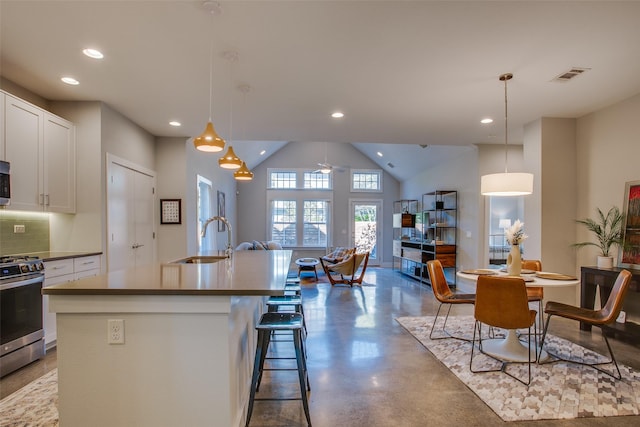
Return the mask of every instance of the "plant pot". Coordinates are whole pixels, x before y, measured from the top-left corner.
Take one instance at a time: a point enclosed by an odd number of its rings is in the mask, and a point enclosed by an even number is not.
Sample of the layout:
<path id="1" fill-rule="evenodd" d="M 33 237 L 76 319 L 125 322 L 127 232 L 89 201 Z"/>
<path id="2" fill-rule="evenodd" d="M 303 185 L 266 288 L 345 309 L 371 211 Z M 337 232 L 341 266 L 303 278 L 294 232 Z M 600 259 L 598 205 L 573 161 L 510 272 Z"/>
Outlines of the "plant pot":
<path id="1" fill-rule="evenodd" d="M 613 268 L 613 257 L 609 256 L 608 257 L 602 256 L 598 256 L 597 259 L 597 267 L 600 268 Z"/>

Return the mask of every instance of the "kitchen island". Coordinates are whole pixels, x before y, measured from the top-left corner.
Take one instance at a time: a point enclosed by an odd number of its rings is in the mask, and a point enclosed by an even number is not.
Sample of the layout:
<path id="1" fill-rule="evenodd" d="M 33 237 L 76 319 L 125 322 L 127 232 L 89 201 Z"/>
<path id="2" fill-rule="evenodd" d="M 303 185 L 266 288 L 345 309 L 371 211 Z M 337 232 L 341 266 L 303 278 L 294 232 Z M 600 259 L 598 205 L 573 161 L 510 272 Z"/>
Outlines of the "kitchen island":
<path id="1" fill-rule="evenodd" d="M 243 425 L 248 398 L 255 347 L 255 325 L 263 311 L 265 297 L 283 294 L 292 251 L 238 251 L 230 258 L 211 263 L 164 263 L 115 272 L 57 285 L 42 290 L 50 299 L 50 310 L 56 313 L 58 334 L 58 405 L 61 426 L 232 426 Z"/>

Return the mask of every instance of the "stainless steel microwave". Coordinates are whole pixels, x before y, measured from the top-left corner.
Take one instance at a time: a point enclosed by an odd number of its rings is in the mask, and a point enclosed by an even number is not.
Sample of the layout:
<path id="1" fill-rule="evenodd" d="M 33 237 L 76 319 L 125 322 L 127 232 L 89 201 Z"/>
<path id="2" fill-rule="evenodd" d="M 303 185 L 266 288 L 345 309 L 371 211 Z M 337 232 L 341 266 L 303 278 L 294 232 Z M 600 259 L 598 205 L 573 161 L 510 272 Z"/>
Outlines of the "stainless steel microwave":
<path id="1" fill-rule="evenodd" d="M 0 205 L 8 205 L 10 202 L 10 164 L 5 161 L 0 161 Z"/>

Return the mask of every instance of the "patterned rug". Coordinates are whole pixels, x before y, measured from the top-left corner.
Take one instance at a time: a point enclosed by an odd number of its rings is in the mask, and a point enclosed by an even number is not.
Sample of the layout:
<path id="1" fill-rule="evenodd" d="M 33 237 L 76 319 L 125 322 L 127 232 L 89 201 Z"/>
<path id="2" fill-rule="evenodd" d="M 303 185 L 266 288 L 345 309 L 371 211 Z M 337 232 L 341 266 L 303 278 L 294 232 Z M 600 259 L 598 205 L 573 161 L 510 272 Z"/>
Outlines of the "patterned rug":
<path id="1" fill-rule="evenodd" d="M 450 370 L 504 421 L 512 421 L 636 415 L 640 414 L 640 372 L 620 364 L 623 381 L 618 381 L 592 368 L 572 363 L 560 362 L 532 366 L 532 382 L 528 388 L 516 380 L 501 372 L 483 373 L 471 373 L 469 366 L 471 343 L 456 339 L 429 340 L 429 335 L 434 316 L 422 317 L 402 317 L 395 319 Z M 573 358 L 591 362 L 604 360 L 603 356 L 560 338 L 548 334 L 544 349 L 567 358 Z M 456 336 L 462 336 L 471 339 L 473 335 L 473 316 L 455 316 L 447 320 L 447 331 Z M 489 357 L 474 351 L 474 370 L 500 368 L 500 363 Z M 526 380 L 528 373 L 527 363 L 509 364 L 508 372 Z M 433 332 L 442 331 L 442 316 Z M 614 365 L 602 365 L 607 370 Z"/>
<path id="2" fill-rule="evenodd" d="M 58 399 L 57 388 L 57 368 L 35 380 L 0 401 L 0 426 L 5 427 L 58 427 L 58 416 L 57 403 Z"/>

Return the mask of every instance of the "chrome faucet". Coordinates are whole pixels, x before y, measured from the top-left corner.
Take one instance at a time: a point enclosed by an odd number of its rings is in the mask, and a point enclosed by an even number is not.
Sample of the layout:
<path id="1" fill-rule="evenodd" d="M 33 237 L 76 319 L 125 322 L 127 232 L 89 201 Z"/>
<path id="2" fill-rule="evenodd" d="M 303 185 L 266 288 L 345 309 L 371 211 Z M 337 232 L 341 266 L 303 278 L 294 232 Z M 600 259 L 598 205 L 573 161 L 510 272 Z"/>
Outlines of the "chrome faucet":
<path id="1" fill-rule="evenodd" d="M 214 221 L 219 221 L 223 222 L 226 226 L 228 235 L 227 244 L 225 250 L 225 256 L 229 258 L 231 257 L 233 251 L 231 243 L 231 235 L 232 231 L 231 226 L 229 222 L 225 217 L 221 216 L 215 216 L 206 220 L 203 225 L 201 235 L 202 238 L 206 237 L 206 231 L 209 224 Z"/>

